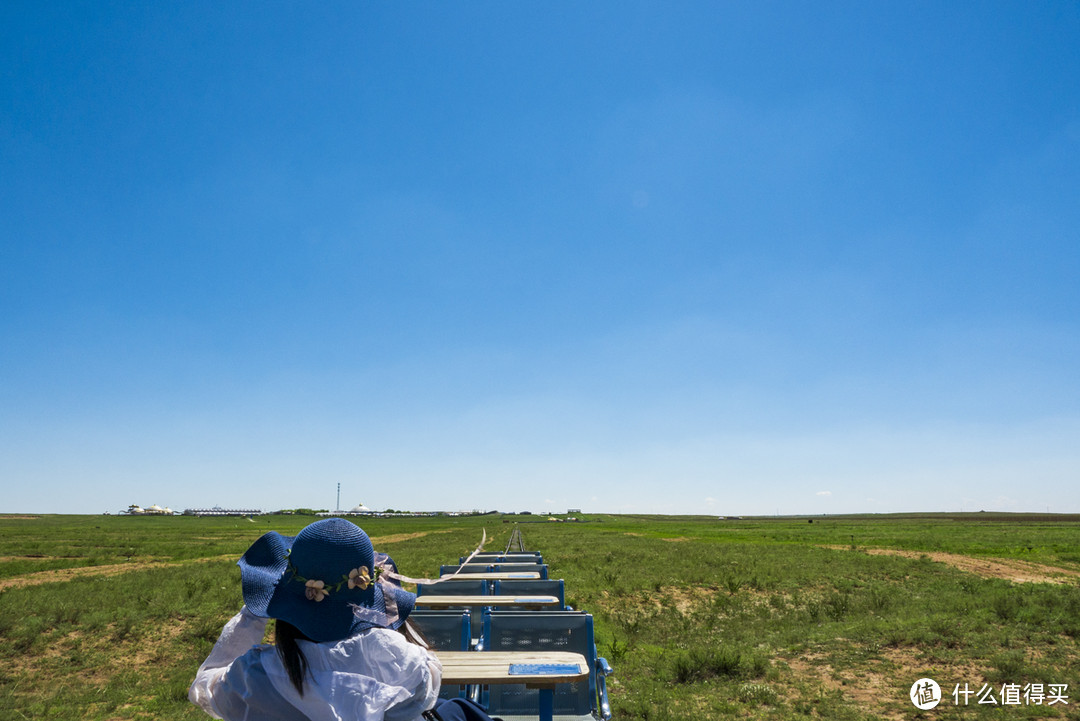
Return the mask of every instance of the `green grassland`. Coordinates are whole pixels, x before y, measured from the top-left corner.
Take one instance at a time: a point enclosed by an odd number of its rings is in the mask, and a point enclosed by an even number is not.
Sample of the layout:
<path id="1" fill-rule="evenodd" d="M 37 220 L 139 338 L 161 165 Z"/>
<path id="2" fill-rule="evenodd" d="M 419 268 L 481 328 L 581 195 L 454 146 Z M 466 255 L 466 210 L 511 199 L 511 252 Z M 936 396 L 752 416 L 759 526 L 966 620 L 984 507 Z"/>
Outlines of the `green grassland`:
<path id="1" fill-rule="evenodd" d="M 1080 718 L 1080 586 L 1076 574 L 1080 569 L 1080 520 L 1073 516 L 962 514 L 719 520 L 713 517 L 587 516 L 579 523 L 551 523 L 525 517 L 370 519 L 360 523 L 407 575 L 428 576 L 473 549 L 486 529 L 489 550 L 502 550 L 516 521 L 529 548 L 542 551 L 554 577 L 565 579 L 569 604 L 595 614 L 598 649 L 616 668 L 608 687 L 616 719 L 677 719 Z M 292 534 L 314 519 L 297 516 L 224 518 L 79 516 L 0 517 L 0 719 L 205 719 L 186 699 L 187 687 L 225 621 L 242 605 L 235 559 L 266 529 Z M 972 686 L 1032 683 L 1068 684 L 1068 705 L 955 705 L 950 694 L 956 684 Z M 937 552 L 1053 566 L 1042 582 L 1017 583 L 930 560 Z M 947 697 L 937 709 L 920 713 L 907 699 L 911 683 L 926 675 L 939 681 Z M 912 551 L 907 557 L 866 553 L 875 547 Z"/>

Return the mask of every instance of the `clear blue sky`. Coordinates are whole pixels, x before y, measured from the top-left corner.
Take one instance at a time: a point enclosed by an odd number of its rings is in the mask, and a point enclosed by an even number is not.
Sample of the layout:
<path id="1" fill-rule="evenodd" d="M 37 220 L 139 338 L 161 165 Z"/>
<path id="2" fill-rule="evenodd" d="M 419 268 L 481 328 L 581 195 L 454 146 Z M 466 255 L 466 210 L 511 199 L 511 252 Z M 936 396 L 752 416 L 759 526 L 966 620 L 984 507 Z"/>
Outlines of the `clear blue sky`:
<path id="1" fill-rule="evenodd" d="M 132 503 L 172 506 L 333 507 L 339 482 L 343 504 L 416 509 L 565 510 L 731 514 L 980 510 L 1080 511 L 1080 3 L 1063 1 L 935 2 L 270 3 L 4 3 L 0 8 L 0 472 L 2 512 L 114 512 Z"/>

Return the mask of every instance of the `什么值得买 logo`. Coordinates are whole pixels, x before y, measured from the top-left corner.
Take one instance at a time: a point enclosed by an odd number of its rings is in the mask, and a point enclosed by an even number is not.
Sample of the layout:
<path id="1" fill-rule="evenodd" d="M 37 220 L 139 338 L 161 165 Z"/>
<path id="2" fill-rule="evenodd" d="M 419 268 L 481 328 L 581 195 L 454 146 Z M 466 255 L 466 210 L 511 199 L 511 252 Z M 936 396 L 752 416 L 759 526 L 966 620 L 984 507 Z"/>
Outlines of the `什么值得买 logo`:
<path id="1" fill-rule="evenodd" d="M 922 710 L 927 710 L 935 708 L 941 702 L 941 689 L 937 682 L 929 678 L 921 678 L 912 685 L 909 694 L 911 700 L 914 706 Z"/>

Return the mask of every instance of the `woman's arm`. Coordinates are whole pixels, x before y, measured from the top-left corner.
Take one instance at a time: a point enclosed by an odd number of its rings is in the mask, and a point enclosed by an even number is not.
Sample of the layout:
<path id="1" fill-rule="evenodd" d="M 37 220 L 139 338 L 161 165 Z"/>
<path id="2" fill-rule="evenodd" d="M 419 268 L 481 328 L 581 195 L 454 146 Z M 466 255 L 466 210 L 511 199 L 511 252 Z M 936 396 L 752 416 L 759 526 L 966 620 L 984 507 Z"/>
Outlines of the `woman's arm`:
<path id="1" fill-rule="evenodd" d="M 199 668 L 195 679 L 189 689 L 189 700 L 215 718 L 222 718 L 213 708 L 212 699 L 215 691 L 221 679 L 227 672 L 234 661 L 254 646 L 261 643 L 264 635 L 267 619 L 255 616 L 244 607 L 224 627 L 211 653 Z"/>
<path id="2" fill-rule="evenodd" d="M 406 666 L 412 669 L 409 674 L 413 680 L 410 696 L 405 700 L 386 709 L 384 721 L 412 721 L 419 718 L 423 712 L 432 708 L 438 700 L 441 682 L 442 670 L 441 664 L 435 654 L 428 650 L 409 643 L 409 655 L 411 663 Z"/>

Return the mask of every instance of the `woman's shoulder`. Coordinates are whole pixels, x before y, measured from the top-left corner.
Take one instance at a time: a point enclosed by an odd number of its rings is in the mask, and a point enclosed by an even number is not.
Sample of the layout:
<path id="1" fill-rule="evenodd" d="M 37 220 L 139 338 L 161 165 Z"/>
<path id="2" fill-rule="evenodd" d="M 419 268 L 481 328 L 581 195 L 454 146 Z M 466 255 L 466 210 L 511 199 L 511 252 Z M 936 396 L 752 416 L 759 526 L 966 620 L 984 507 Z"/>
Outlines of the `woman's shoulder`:
<path id="1" fill-rule="evenodd" d="M 344 642 L 355 640 L 358 644 L 367 648 L 380 648 L 400 654 L 406 655 L 417 654 L 423 655 L 426 651 L 421 647 L 408 641 L 402 633 L 394 630 L 383 628 L 371 628 L 360 633 Z"/>
<path id="2" fill-rule="evenodd" d="M 279 659 L 276 649 L 272 644 L 258 644 L 250 647 L 247 651 L 240 655 L 232 665 L 231 672 L 241 674 L 253 672 L 260 672 L 268 667 L 272 668 Z"/>
<path id="3" fill-rule="evenodd" d="M 315 643 L 311 642 L 303 643 L 302 647 L 310 664 L 316 658 L 323 658 L 329 665 L 361 659 L 368 665 L 377 665 L 388 662 L 398 663 L 423 663 L 429 658 L 429 651 L 410 642 L 398 631 L 380 628 L 371 628 L 346 639 L 334 642 Z M 318 661 L 313 665 L 321 665 Z"/>

